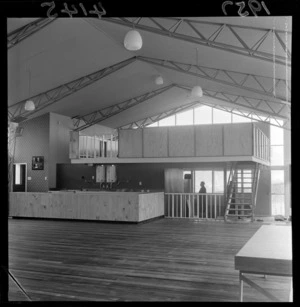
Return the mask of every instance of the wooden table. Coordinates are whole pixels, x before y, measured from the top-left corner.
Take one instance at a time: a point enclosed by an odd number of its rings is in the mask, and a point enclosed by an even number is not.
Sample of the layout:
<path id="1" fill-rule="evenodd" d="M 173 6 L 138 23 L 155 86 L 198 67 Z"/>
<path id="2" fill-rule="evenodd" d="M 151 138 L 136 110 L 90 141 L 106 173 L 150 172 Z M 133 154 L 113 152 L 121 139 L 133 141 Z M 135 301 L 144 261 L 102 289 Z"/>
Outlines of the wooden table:
<path id="1" fill-rule="evenodd" d="M 251 274 L 270 275 L 292 277 L 292 255 L 291 232 L 291 226 L 275 225 L 263 225 L 243 247 L 235 256 L 235 269 L 240 271 L 239 277 L 240 285 L 240 301 L 243 301 L 243 282 L 245 282 L 272 300 L 277 301 L 279 300 L 270 293 L 252 281 L 243 274 L 247 273 Z M 292 290 L 292 284 L 291 286 L 291 292 Z M 290 301 L 291 299 L 291 293 L 290 295 Z"/>

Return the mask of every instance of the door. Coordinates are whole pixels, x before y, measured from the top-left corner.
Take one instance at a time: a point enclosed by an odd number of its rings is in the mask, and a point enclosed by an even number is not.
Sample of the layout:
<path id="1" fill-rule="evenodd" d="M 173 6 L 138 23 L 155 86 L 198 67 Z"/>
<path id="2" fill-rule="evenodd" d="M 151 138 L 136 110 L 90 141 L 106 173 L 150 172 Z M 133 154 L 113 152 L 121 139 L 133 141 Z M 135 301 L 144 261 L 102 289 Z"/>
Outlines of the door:
<path id="1" fill-rule="evenodd" d="M 26 174 L 27 170 L 26 167 L 27 165 L 23 163 L 14 163 L 13 168 L 13 187 L 12 191 L 15 192 L 26 192 L 27 187 L 26 184 Z"/>

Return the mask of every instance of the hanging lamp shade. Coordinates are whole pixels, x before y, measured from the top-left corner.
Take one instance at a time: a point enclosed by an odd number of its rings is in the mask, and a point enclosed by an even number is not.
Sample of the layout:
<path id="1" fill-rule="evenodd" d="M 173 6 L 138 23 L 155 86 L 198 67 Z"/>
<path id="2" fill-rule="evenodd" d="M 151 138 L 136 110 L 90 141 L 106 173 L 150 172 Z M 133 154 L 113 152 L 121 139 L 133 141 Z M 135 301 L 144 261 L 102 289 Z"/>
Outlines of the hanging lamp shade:
<path id="1" fill-rule="evenodd" d="M 155 80 L 155 84 L 158 85 L 162 85 L 164 82 L 162 76 L 157 76 Z"/>
<path id="2" fill-rule="evenodd" d="M 191 96 L 194 97 L 201 97 L 203 96 L 203 92 L 201 87 L 199 86 L 194 86 L 191 92 Z"/>
<path id="3" fill-rule="evenodd" d="M 142 43 L 142 38 L 139 32 L 135 30 L 130 30 L 126 35 L 124 39 L 124 45 L 127 50 L 134 51 L 141 49 L 143 42 Z"/>
<path id="4" fill-rule="evenodd" d="M 26 107 L 24 107 L 26 111 L 31 111 L 35 110 L 35 105 L 33 101 L 32 100 L 28 100 L 27 102 L 26 100 L 25 106 Z"/>

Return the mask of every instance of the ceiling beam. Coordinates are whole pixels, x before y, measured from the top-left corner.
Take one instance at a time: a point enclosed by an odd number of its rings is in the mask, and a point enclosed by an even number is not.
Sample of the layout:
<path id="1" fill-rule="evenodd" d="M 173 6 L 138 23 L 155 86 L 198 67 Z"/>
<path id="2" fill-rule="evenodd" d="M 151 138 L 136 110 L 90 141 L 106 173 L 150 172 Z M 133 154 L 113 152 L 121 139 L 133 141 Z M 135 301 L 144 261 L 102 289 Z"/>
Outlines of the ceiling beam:
<path id="1" fill-rule="evenodd" d="M 37 95 L 23 100 L 12 105 L 8 109 L 8 116 L 10 121 L 17 122 L 24 120 L 43 109 L 64 98 L 86 87 L 107 76 L 136 61 L 136 56 L 125 60 L 118 63 L 104 68 L 92 73 L 69 82 Z M 25 102 L 30 99 L 35 103 L 35 111 L 26 111 L 24 108 Z"/>
<path id="2" fill-rule="evenodd" d="M 283 121 L 282 124 L 276 120 L 275 122 L 271 123 L 269 116 L 264 118 L 260 115 L 252 111 L 248 112 L 246 111 L 242 111 L 234 107 L 225 106 L 211 103 L 206 103 L 202 101 L 196 101 L 179 107 L 173 108 L 167 111 L 159 113 L 149 117 L 147 117 L 119 127 L 116 129 L 123 130 L 128 129 L 143 128 L 158 121 L 181 112 L 190 110 L 191 109 L 203 105 L 211 107 L 215 109 L 219 109 L 219 110 L 233 114 L 246 118 L 260 122 L 266 123 L 270 125 L 282 128 L 287 130 L 291 130 L 289 123 L 289 121 Z"/>
<path id="3" fill-rule="evenodd" d="M 171 83 L 170 85 L 151 91 L 133 98 L 127 100 L 120 103 L 109 106 L 82 116 L 77 116 L 73 118 L 75 127 L 74 131 L 80 131 L 98 123 L 107 119 L 108 118 L 120 113 L 128 109 L 154 97 L 161 94 L 166 91 L 174 87 Z"/>
<path id="4" fill-rule="evenodd" d="M 184 63 L 161 59 L 139 56 L 137 56 L 138 60 L 151 64 L 157 65 L 168 69 L 202 78 L 220 83 L 226 85 L 232 86 L 237 88 L 246 90 L 274 98 L 282 100 L 281 104 L 282 103 L 290 104 L 290 100 L 285 97 L 276 95 L 276 85 L 274 90 L 273 84 L 275 80 L 277 87 L 280 81 L 285 82 L 285 79 L 272 79 L 274 78 L 260 76 L 221 69 L 217 69 L 209 67 Z M 244 84 L 246 80 L 246 77 L 249 82 L 250 78 L 256 87 L 245 86 Z M 267 82 L 273 86 L 267 89 L 265 84 L 263 80 L 269 81 Z M 240 80 L 236 80 L 235 74 L 239 75 Z M 288 97 L 290 97 L 290 89 L 288 92 Z M 258 85 L 261 89 L 257 89 Z"/>
<path id="5" fill-rule="evenodd" d="M 263 122 L 273 126 L 279 127 L 287 130 L 291 130 L 289 125 L 289 121 L 288 120 L 284 120 L 283 119 L 282 124 L 277 120 L 275 118 L 275 123 L 270 122 L 271 117 L 269 116 L 268 116 L 264 118 L 256 113 L 252 111 L 248 112 L 242 111 L 236 108 L 235 107 L 231 108 L 227 106 L 210 103 L 205 103 L 201 102 L 202 105 L 210 106 L 210 107 L 224 111 L 230 113 L 243 117 L 259 122 Z"/>
<path id="6" fill-rule="evenodd" d="M 249 106 L 236 102 L 237 99 L 233 100 L 229 95 L 222 92 L 215 92 L 211 91 L 203 90 L 204 96 L 199 99 L 199 103 L 221 109 L 229 112 L 233 112 L 238 115 L 250 118 L 256 117 L 255 120 L 265 122 L 272 118 L 276 122 L 273 124 L 269 124 L 276 126 L 284 128 L 289 130 L 290 124 L 290 116 L 283 116 L 279 114 L 281 112 L 270 112 L 263 110 L 259 110 L 254 107 L 247 101 L 247 97 L 235 96 L 240 99 L 241 98 L 246 102 L 248 102 Z M 218 104 L 217 102 L 205 101 L 205 96 L 217 99 L 217 101 L 225 102 L 230 104 L 223 105 L 225 103 Z M 189 93 L 191 90 L 191 88 L 186 86 L 176 84 L 177 87 L 188 91 Z M 283 123 L 282 125 L 278 120 L 282 121 Z M 263 120 L 263 116 L 267 118 Z"/>
<path id="7" fill-rule="evenodd" d="M 219 101 L 225 102 L 227 106 L 238 107 L 246 110 L 255 112 L 259 114 L 263 114 L 269 116 L 274 119 L 289 120 L 289 117 L 284 116 L 280 114 L 283 110 L 283 108 L 288 108 L 289 113 L 289 106 L 283 105 L 277 112 L 272 109 L 266 100 L 254 99 L 250 97 L 247 97 L 239 95 L 235 95 L 222 92 L 219 92 L 208 90 L 203 89 L 204 96 L 201 99 L 201 101 L 205 99 L 205 96 L 215 99 Z M 177 87 L 184 89 L 189 92 L 190 92 L 192 88 L 187 86 L 183 85 L 176 84 Z M 262 108 L 262 105 L 268 106 L 270 112 Z"/>
<path id="8" fill-rule="evenodd" d="M 205 46 L 218 49 L 269 62 L 287 66 L 291 66 L 291 62 L 290 51 L 283 41 L 278 39 L 281 37 L 277 34 L 284 32 L 276 30 L 233 25 L 221 23 L 203 22 L 195 20 L 180 18 L 163 17 L 150 19 L 146 17 L 140 18 L 138 24 L 135 19 L 114 17 L 112 18 L 102 18 L 101 21 L 108 22 L 142 30 L 153 33 Z M 266 38 L 273 33 L 276 34 L 271 38 L 278 41 L 286 55 L 282 56 L 259 50 Z M 262 35 L 253 45 L 252 47 L 249 47 L 244 36 L 243 38 L 235 31 L 240 28 L 247 29 L 252 31 L 255 30 Z M 200 30 L 198 26 L 200 24 L 204 24 L 214 30 L 217 25 L 218 36 L 214 35 L 207 38 L 205 36 Z M 240 46 L 228 43 L 223 43 L 224 39 L 224 34 L 226 28 L 227 36 L 230 32 L 231 37 L 239 41 Z M 195 35 L 182 34 L 182 29 L 183 27 L 191 29 Z M 173 22 L 169 29 L 165 28 L 162 21 Z M 147 20 L 146 24 L 142 23 Z M 149 20 L 153 23 L 150 25 Z M 285 33 L 290 34 L 287 30 Z M 215 40 L 219 37 L 219 41 Z"/>
<path id="9" fill-rule="evenodd" d="M 51 23 L 56 19 L 54 18 L 40 18 L 15 30 L 7 34 L 7 48 L 9 49 L 15 46 L 22 41 Z"/>

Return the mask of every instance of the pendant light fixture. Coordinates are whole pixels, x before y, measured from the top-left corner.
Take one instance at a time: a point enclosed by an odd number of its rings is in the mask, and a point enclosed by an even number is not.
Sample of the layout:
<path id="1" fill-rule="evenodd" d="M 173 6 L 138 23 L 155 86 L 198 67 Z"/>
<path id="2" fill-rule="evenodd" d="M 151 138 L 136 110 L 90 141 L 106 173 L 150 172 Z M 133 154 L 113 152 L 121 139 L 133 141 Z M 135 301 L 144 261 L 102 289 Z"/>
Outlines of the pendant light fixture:
<path id="1" fill-rule="evenodd" d="M 31 100 L 27 100 L 24 107 L 26 111 L 31 111 L 35 110 L 35 105 L 33 101 Z M 30 98 L 30 93 L 31 87 L 30 89 L 31 82 L 31 78 L 30 69 L 28 70 L 29 74 L 29 96 Z"/>
<path id="2" fill-rule="evenodd" d="M 136 51 L 141 49 L 143 43 L 142 38 L 140 34 L 137 30 L 134 29 L 134 23 L 133 25 L 133 29 L 127 32 L 124 39 L 124 45 L 127 50 L 132 51 Z"/>
<path id="3" fill-rule="evenodd" d="M 195 98 L 199 98 L 203 96 L 203 92 L 201 86 L 197 85 L 193 87 L 191 93 L 191 97 Z M 196 65 L 198 65 L 198 50 L 196 47 Z"/>
<path id="4" fill-rule="evenodd" d="M 164 82 L 162 76 L 157 76 L 155 79 L 155 84 L 158 85 L 162 85 Z"/>

